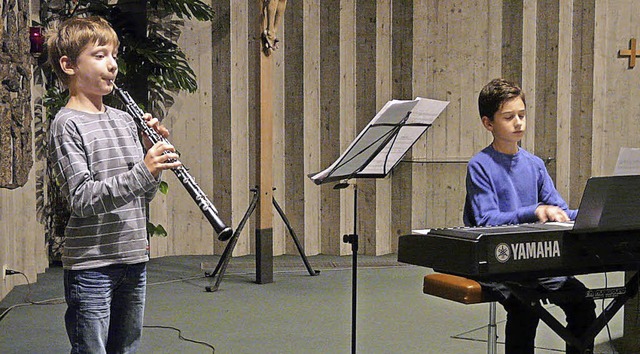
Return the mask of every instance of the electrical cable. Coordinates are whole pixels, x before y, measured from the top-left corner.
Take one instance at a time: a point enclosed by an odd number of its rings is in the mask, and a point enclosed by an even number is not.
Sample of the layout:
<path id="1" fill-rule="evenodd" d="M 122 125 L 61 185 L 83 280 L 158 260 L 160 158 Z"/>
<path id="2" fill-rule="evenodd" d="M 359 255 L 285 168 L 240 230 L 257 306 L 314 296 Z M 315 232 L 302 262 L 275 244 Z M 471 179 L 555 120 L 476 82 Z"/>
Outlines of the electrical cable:
<path id="1" fill-rule="evenodd" d="M 605 298 L 604 296 L 601 300 L 601 310 L 605 319 L 606 324 L 606 328 L 609 341 L 608 340 L 610 347 L 611 345 L 611 349 L 615 352 L 615 348 L 613 346 L 612 337 L 610 328 L 609 323 L 609 319 L 607 319 L 605 309 L 606 309 L 605 304 Z M 604 288 L 607 289 L 609 288 L 608 283 L 608 276 L 607 272 L 603 272 L 604 280 Z"/>
<path id="2" fill-rule="evenodd" d="M 31 283 L 26 275 L 22 272 L 8 269 L 6 272 L 7 275 L 21 274 L 25 278 L 27 285 L 27 293 L 24 298 L 24 302 L 10 306 L 1 313 L 0 314 L 0 321 L 2 321 L 7 314 L 16 308 L 34 305 L 53 305 L 66 303 L 64 297 L 60 298 L 54 298 L 41 301 L 33 301 L 31 298 L 32 292 Z M 215 353 L 215 347 L 207 342 L 191 339 L 183 336 L 182 332 L 179 328 L 171 326 L 151 325 L 143 325 L 143 328 L 156 329 L 167 329 L 175 331 L 178 333 L 178 338 L 181 340 L 192 343 L 202 345 L 212 350 L 212 353 Z M 192 276 L 194 277 L 183 278 L 160 282 L 150 283 L 146 286 L 160 285 L 202 278 L 205 276 Z"/>
<path id="3" fill-rule="evenodd" d="M 205 346 L 211 349 L 213 354 L 214 352 L 215 354 L 215 350 L 214 346 L 206 342 L 192 339 L 185 337 L 182 335 L 182 331 L 178 328 L 172 326 L 150 325 L 143 325 L 144 328 L 153 329 L 167 329 L 175 331 L 178 333 L 178 338 L 181 340 Z"/>
<path id="4" fill-rule="evenodd" d="M 606 322 L 605 328 L 606 328 L 609 341 L 608 341 L 615 353 L 615 348 L 613 348 L 611 331 L 609 324 L 610 319 L 607 318 L 605 310 L 606 308 L 605 304 L 606 300 L 606 295 L 601 300 L 601 313 L 604 318 L 605 324 Z M 603 269 L 604 283 L 604 288 L 605 290 L 609 288 L 608 283 L 608 276 L 605 265 L 599 254 L 596 253 L 594 254 L 600 265 Z M 594 340 L 595 342 L 595 337 Z"/>
<path id="5" fill-rule="evenodd" d="M 1 313 L 0 314 L 0 321 L 2 321 L 7 314 L 14 309 L 19 307 L 23 307 L 33 305 L 52 305 L 64 303 L 64 298 L 56 298 L 40 301 L 34 301 L 31 299 L 32 291 L 31 284 L 28 278 L 25 273 L 18 271 L 8 269 L 5 274 L 10 275 L 20 274 L 25 278 L 27 286 L 27 294 L 25 295 L 24 302 L 10 306 Z"/>

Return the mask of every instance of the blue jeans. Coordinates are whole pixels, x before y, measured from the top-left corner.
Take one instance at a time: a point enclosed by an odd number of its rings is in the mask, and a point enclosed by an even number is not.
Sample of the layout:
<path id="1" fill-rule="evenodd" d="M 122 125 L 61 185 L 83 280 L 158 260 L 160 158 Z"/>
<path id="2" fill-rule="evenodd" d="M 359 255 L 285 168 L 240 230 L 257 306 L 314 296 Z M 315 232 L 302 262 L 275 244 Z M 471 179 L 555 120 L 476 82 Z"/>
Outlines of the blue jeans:
<path id="1" fill-rule="evenodd" d="M 142 333 L 146 286 L 146 262 L 132 265 L 121 264 L 86 270 L 64 270 L 65 297 L 68 308 L 65 314 L 65 323 L 68 336 L 72 347 L 71 353 L 134 353 L 139 345 Z"/>

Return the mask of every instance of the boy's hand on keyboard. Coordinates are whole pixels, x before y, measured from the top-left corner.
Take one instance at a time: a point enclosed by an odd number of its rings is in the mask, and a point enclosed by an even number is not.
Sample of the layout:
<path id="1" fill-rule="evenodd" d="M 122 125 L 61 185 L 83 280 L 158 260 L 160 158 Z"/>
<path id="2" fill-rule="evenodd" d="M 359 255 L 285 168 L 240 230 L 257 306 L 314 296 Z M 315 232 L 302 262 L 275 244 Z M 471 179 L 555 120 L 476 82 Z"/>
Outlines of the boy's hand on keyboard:
<path id="1" fill-rule="evenodd" d="M 567 214 L 564 210 L 557 206 L 549 205 L 540 205 L 536 208 L 535 213 L 537 217 L 540 222 L 546 222 L 550 221 L 561 222 L 569 221 L 569 218 Z"/>

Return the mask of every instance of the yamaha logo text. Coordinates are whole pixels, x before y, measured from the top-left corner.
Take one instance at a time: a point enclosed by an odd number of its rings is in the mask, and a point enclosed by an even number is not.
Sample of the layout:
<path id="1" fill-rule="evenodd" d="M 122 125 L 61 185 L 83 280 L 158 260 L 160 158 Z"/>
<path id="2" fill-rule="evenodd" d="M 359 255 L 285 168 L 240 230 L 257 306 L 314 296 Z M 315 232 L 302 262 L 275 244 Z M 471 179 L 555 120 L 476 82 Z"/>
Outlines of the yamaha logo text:
<path id="1" fill-rule="evenodd" d="M 550 258 L 556 258 L 561 256 L 561 253 L 559 241 L 555 240 L 549 241 L 537 241 L 533 242 L 511 243 L 512 244 L 502 243 L 498 244 L 495 249 L 495 256 L 499 263 L 504 263 L 510 260 L 515 260 L 513 261 Z"/>

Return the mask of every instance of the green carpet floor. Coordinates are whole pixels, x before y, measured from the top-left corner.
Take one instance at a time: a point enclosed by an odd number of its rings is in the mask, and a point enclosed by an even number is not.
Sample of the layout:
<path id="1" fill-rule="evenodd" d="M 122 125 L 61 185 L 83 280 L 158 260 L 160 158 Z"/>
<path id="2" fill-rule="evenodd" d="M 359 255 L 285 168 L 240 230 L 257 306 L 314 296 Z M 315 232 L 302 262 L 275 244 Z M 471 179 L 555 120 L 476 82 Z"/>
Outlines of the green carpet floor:
<path id="1" fill-rule="evenodd" d="M 352 257 L 316 256 L 308 258 L 313 268 L 321 271 L 318 276 L 310 276 L 298 256 L 276 256 L 274 263 L 274 283 L 256 285 L 253 257 L 233 258 L 217 292 L 208 292 L 204 289 L 213 283 L 213 278 L 204 277 L 204 271 L 211 271 L 219 261 L 217 256 L 182 256 L 153 259 L 148 266 L 148 290 L 142 353 L 350 353 L 352 340 Z M 422 279 L 429 269 L 396 263 L 394 255 L 380 257 L 358 256 L 356 321 L 356 347 L 358 353 L 486 353 L 486 324 L 488 317 L 488 305 L 463 305 L 422 294 Z M 0 304 L 0 353 L 65 353 L 69 351 L 63 320 L 66 305 L 62 303 L 63 289 L 61 268 L 49 268 L 32 286 L 18 285 Z M 562 341 L 542 324 L 538 332 L 536 353 L 557 353 L 564 347 Z M 616 353 L 608 343 L 608 333 L 601 333 L 598 339 L 597 353 Z M 504 316 L 500 308 L 498 332 L 502 337 Z M 620 332 L 613 328 L 613 339 Z M 46 300 L 46 304 L 27 304 Z M 502 353 L 504 347 L 500 344 L 497 352 Z"/>

